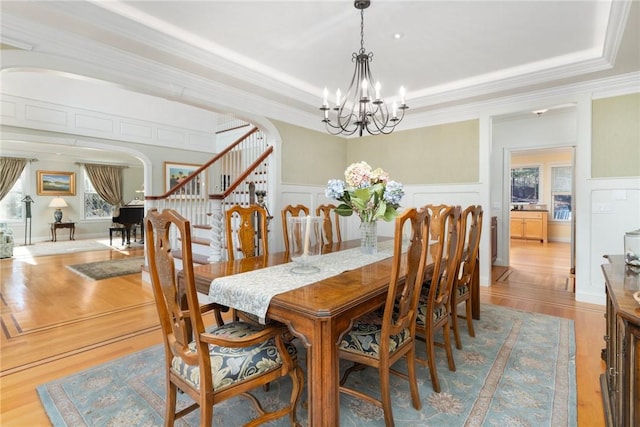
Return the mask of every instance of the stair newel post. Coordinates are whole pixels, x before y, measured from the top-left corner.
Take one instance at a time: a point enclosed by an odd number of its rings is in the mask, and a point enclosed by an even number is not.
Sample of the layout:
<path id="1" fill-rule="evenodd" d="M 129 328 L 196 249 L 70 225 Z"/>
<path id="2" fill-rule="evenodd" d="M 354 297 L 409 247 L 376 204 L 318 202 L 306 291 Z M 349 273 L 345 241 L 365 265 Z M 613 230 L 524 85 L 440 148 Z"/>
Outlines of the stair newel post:
<path id="1" fill-rule="evenodd" d="M 211 238 L 210 240 L 211 254 L 208 261 L 212 262 L 217 262 L 223 260 L 223 253 L 222 249 L 223 245 L 223 223 L 222 200 L 214 199 L 210 200 L 211 206 L 210 224 L 211 228 Z"/>

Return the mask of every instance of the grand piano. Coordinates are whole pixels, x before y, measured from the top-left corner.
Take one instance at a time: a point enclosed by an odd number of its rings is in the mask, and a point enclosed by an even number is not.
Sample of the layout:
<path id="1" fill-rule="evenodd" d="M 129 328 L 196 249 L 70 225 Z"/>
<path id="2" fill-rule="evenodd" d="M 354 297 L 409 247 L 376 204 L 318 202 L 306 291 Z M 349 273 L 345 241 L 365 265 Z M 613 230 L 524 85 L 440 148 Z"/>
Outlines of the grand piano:
<path id="1" fill-rule="evenodd" d="M 125 228 L 126 242 L 128 246 L 130 243 L 131 232 L 133 229 L 134 235 L 134 242 L 136 238 L 135 227 L 136 225 L 140 225 L 141 233 L 141 242 L 144 243 L 144 228 L 142 224 L 144 217 L 144 201 L 138 200 L 133 200 L 120 208 L 118 216 L 112 217 L 112 222 L 122 224 Z"/>

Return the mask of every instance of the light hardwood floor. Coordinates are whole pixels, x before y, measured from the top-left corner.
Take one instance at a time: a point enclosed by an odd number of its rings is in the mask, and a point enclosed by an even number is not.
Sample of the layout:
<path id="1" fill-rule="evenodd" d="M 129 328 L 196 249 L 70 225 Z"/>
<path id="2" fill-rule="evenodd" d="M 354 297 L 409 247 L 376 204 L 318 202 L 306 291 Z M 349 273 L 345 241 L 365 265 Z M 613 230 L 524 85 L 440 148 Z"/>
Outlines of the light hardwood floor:
<path id="1" fill-rule="evenodd" d="M 0 395 L 0 426 L 46 426 L 50 424 L 35 390 L 37 385 L 131 353 L 161 342 L 151 288 L 143 282 L 138 274 L 99 281 L 87 280 L 68 270 L 65 265 L 141 255 L 141 248 L 129 251 L 107 250 L 23 259 L 0 259 L 2 334 L 1 338 Z M 481 301 L 528 311 L 570 318 L 575 321 L 578 413 L 578 425 L 583 426 L 602 426 L 604 422 L 598 378 L 604 367 L 600 359 L 604 330 L 604 307 L 574 302 L 573 294 L 561 286 L 567 273 L 559 259 L 567 248 L 561 244 L 538 244 L 524 255 L 512 254 L 512 269 L 494 268 L 493 286 L 481 289 Z M 548 263 L 552 260 L 558 266 L 538 268 L 541 260 Z"/>

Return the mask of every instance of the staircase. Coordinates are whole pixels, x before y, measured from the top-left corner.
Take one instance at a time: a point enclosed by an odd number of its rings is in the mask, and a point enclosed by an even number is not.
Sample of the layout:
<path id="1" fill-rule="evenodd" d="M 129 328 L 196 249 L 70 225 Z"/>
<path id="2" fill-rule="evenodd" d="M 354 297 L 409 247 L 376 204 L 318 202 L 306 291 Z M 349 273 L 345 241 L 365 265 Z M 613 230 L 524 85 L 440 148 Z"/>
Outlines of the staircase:
<path id="1" fill-rule="evenodd" d="M 262 203 L 267 191 L 269 182 L 269 160 L 274 148 L 268 145 L 265 135 L 256 127 L 243 124 L 248 130 L 218 154 L 167 192 L 159 196 L 145 196 L 146 208 L 167 209 L 173 209 L 192 222 L 192 250 L 194 262 L 204 264 L 226 259 L 226 248 L 224 228 L 224 215 L 227 208 L 235 204 L 246 205 L 257 203 Z M 173 256 L 178 260 L 182 258 L 180 252 L 176 251 Z M 182 269 L 181 264 L 179 260 L 176 267 Z M 171 237 L 177 239 L 177 235 Z M 171 244 L 175 247 L 180 245 Z"/>

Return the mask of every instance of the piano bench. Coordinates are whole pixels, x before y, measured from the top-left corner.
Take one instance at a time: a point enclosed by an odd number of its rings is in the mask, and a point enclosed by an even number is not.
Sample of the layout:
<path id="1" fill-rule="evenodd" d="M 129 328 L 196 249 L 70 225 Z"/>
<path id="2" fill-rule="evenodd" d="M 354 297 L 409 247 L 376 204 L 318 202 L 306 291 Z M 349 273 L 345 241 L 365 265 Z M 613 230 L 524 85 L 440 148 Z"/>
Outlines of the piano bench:
<path id="1" fill-rule="evenodd" d="M 122 240 L 122 246 L 126 245 L 125 244 L 125 236 L 126 238 L 128 233 L 129 235 L 129 229 L 126 227 L 110 227 L 109 230 L 110 246 L 112 246 L 113 232 L 120 233 Z"/>

